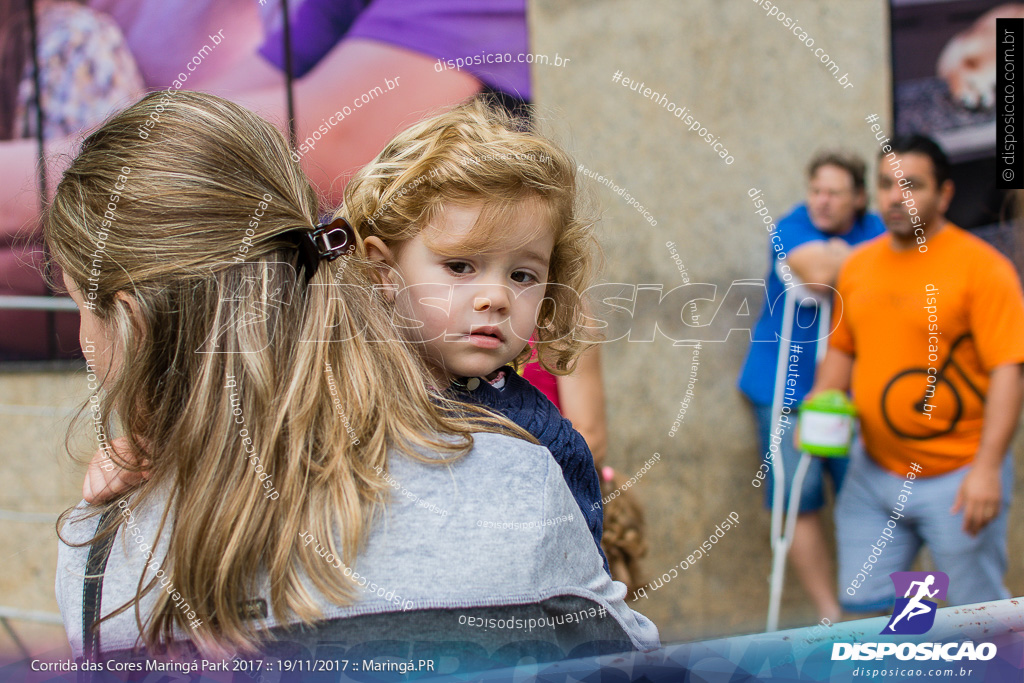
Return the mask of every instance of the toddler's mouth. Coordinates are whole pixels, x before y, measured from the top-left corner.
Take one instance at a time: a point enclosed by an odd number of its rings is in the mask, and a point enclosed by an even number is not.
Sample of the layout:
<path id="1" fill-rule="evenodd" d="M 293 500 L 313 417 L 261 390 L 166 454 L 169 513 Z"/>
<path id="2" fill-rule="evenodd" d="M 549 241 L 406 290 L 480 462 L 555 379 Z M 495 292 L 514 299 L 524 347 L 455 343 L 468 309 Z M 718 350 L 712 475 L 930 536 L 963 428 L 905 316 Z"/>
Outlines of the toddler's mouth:
<path id="1" fill-rule="evenodd" d="M 481 348 L 487 348 L 492 349 L 497 348 L 504 343 L 504 336 L 497 327 L 479 327 L 472 330 L 466 337 L 470 343 Z"/>
<path id="2" fill-rule="evenodd" d="M 494 326 L 483 326 L 481 327 L 473 327 L 470 332 L 469 336 L 482 336 L 496 339 L 500 342 L 504 342 L 504 336 L 499 328 Z"/>

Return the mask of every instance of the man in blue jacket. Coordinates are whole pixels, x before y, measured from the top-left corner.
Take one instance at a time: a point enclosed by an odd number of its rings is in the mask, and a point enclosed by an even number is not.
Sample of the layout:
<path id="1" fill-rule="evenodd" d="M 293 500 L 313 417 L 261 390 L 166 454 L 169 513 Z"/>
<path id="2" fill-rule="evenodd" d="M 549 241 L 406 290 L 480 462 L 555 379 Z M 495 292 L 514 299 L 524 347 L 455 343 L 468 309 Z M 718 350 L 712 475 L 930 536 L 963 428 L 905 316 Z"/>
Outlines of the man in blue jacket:
<path id="1" fill-rule="evenodd" d="M 770 249 L 770 267 L 766 280 L 769 305 L 762 312 L 754 331 L 754 339 L 739 379 L 739 387 L 752 403 L 757 418 L 765 475 L 765 506 L 772 507 L 773 481 L 768 465 L 769 437 L 773 430 L 772 409 L 783 317 L 782 294 L 787 290 L 776 270 L 776 264 L 787 264 L 795 279 L 785 272 L 790 289 L 798 278 L 810 289 L 828 294 L 852 246 L 882 234 L 885 227 L 877 215 L 866 212 L 865 162 L 853 154 L 825 151 L 814 156 L 808 167 L 808 191 L 806 204 L 797 205 L 776 227 L 782 250 Z M 800 493 L 799 513 L 789 557 L 802 584 L 815 605 L 819 619 L 826 618 L 835 623 L 841 615 L 834 584 L 834 562 L 827 548 L 819 513 L 824 504 L 824 475 L 827 470 L 837 491 L 845 473 L 846 459 L 813 459 Z M 813 385 L 818 328 L 816 306 L 797 307 L 792 337 L 798 372 L 786 378 L 796 380 L 796 395 L 787 397 L 796 405 Z M 784 435 L 779 446 L 785 471 L 786 505 L 799 458 L 791 434 Z"/>

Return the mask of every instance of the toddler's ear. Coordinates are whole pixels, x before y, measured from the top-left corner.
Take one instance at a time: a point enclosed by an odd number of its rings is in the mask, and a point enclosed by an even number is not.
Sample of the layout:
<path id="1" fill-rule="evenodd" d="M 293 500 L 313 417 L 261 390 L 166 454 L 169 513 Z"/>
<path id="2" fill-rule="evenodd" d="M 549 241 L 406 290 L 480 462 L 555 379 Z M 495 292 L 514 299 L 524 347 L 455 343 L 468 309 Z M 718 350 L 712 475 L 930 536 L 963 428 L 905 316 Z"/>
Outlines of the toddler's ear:
<path id="1" fill-rule="evenodd" d="M 393 255 L 391 251 L 383 241 L 379 237 L 371 236 L 363 239 L 363 245 L 366 251 L 366 256 L 370 261 L 384 263 L 389 265 L 393 263 Z"/>
<path id="2" fill-rule="evenodd" d="M 380 238 L 372 236 L 364 239 L 363 244 L 366 254 L 366 258 L 374 264 L 377 275 L 381 284 L 387 285 L 398 286 L 394 265 L 394 259 L 392 251 Z"/>

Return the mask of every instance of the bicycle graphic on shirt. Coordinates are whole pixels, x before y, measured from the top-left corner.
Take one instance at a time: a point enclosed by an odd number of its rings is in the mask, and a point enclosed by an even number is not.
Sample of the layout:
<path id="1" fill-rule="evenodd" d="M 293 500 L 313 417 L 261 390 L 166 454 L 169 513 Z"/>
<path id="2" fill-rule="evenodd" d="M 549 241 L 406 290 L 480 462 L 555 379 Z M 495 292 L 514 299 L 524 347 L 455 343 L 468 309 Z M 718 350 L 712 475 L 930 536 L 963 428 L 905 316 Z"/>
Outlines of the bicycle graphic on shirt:
<path id="1" fill-rule="evenodd" d="M 900 437 L 913 440 L 926 440 L 940 437 L 953 432 L 962 416 L 964 407 L 962 394 L 954 380 L 953 369 L 958 373 L 960 381 L 984 404 L 985 397 L 961 366 L 953 358 L 958 347 L 972 336 L 968 332 L 954 341 L 946 359 L 933 375 L 928 372 L 928 368 L 918 367 L 907 369 L 895 375 L 886 386 L 881 397 L 882 415 L 889 428 Z M 927 425 L 899 428 L 891 415 L 905 416 L 908 408 L 918 415 L 933 415 Z M 931 411 L 939 411 L 948 417 L 942 418 Z M 934 377 L 934 383 L 929 382 L 929 377 Z M 930 405 L 932 410 L 925 410 Z"/>

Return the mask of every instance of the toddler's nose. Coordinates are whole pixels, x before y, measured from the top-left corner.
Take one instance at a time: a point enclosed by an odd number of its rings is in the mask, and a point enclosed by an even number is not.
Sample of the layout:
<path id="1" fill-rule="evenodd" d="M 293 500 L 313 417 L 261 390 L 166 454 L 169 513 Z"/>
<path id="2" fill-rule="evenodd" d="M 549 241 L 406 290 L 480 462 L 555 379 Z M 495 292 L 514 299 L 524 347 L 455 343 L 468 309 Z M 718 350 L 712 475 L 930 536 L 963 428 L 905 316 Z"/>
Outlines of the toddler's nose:
<path id="1" fill-rule="evenodd" d="M 506 287 L 499 285 L 485 288 L 479 294 L 474 297 L 474 311 L 478 312 L 491 311 L 505 312 L 509 307 L 511 299 L 510 292 Z"/>

